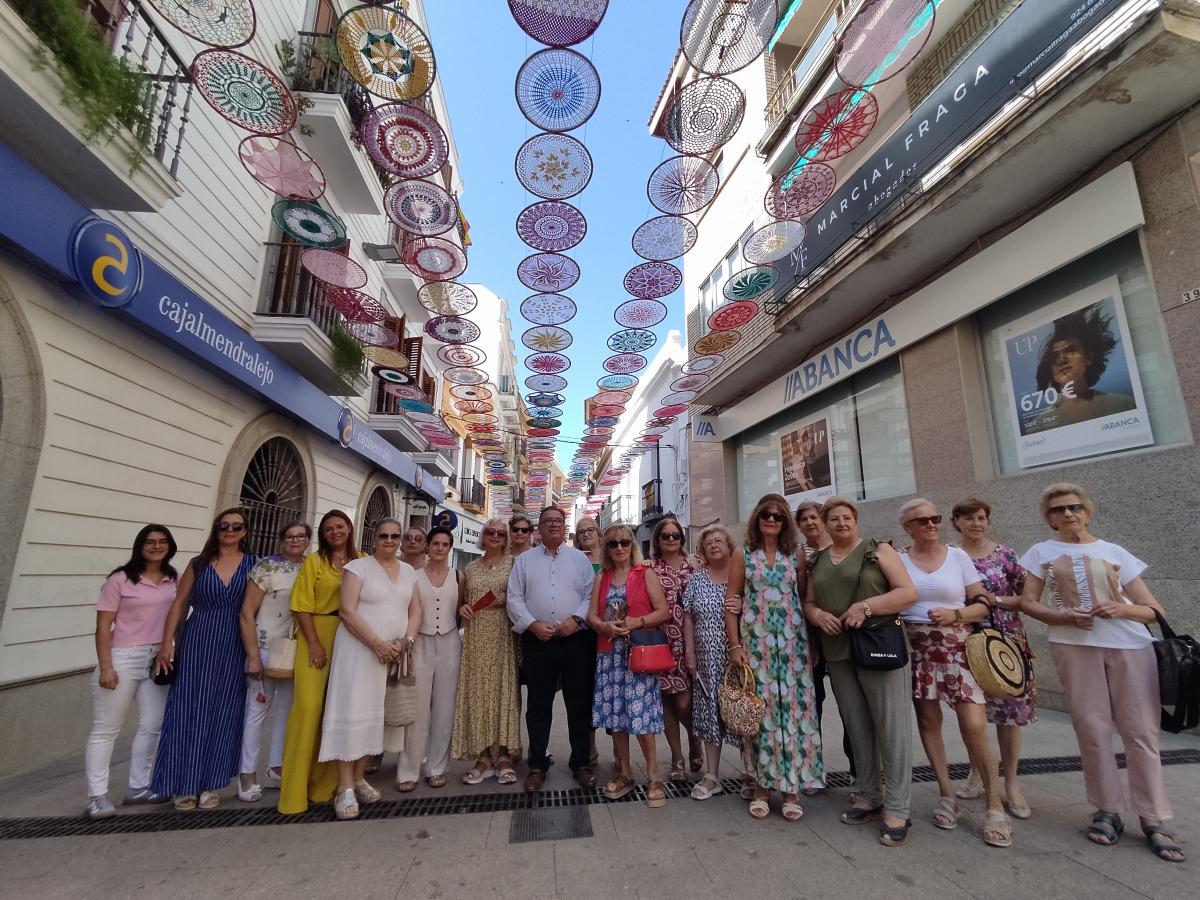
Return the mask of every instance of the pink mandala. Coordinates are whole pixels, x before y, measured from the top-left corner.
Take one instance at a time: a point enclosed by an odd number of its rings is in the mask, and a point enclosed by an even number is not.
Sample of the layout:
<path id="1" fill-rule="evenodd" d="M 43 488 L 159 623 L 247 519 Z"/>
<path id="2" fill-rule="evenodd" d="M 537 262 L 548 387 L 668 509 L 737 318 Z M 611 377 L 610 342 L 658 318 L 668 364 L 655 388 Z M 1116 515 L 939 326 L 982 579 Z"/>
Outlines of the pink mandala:
<path id="1" fill-rule="evenodd" d="M 436 237 L 422 237 L 410 241 L 404 246 L 403 259 L 404 265 L 414 274 L 428 281 L 450 281 L 460 276 L 467 269 L 467 257 L 461 247 L 451 241 Z"/>
<path id="2" fill-rule="evenodd" d="M 279 196 L 294 200 L 314 201 L 324 194 L 326 186 L 324 174 L 314 158 L 292 142 L 273 136 L 252 135 L 243 139 L 238 146 L 239 157 L 243 165 L 255 180 Z"/>
<path id="3" fill-rule="evenodd" d="M 480 329 L 475 323 L 468 319 L 456 316 L 436 316 L 425 323 L 424 329 L 425 333 L 436 340 L 452 344 L 468 344 L 478 339 L 481 333 Z"/>
<path id="4" fill-rule="evenodd" d="M 700 389 L 704 386 L 711 380 L 711 376 L 706 374 L 690 374 L 679 378 L 673 381 L 670 385 L 671 391 L 692 391 Z"/>
<path id="5" fill-rule="evenodd" d="M 648 365 L 648 361 L 644 355 L 632 353 L 622 353 L 610 357 L 604 360 L 603 367 L 606 371 L 615 374 L 631 374 L 642 370 Z"/>
<path id="6" fill-rule="evenodd" d="M 670 417 L 674 417 L 686 412 L 687 408 L 687 404 L 673 404 L 663 406 L 654 411 L 653 415 L 657 418 Z"/>
<path id="7" fill-rule="evenodd" d="M 387 103 L 375 108 L 367 115 L 359 129 L 361 143 L 374 162 L 384 170 L 406 178 L 424 178 L 441 170 L 449 156 L 449 141 L 444 131 L 434 118 L 419 107 L 404 103 Z"/>
<path id="8" fill-rule="evenodd" d="M 633 299 L 620 304 L 614 312 L 614 320 L 624 328 L 650 328 L 660 323 L 666 318 L 668 311 L 666 305 L 655 299 Z"/>
<path id="9" fill-rule="evenodd" d="M 532 371 L 541 374 L 555 374 L 565 371 L 570 368 L 571 362 L 569 358 L 559 353 L 539 353 L 526 357 L 525 366 Z"/>
<path id="10" fill-rule="evenodd" d="M 708 327 L 713 330 L 737 329 L 748 323 L 758 314 L 759 308 L 758 304 L 752 300 L 741 300 L 725 304 L 713 312 L 708 319 Z"/>
<path id="11" fill-rule="evenodd" d="M 336 251 L 311 248 L 304 251 L 301 256 L 301 265 L 317 279 L 328 284 L 356 290 L 366 285 L 368 281 L 366 270 L 354 260 Z"/>
<path id="12" fill-rule="evenodd" d="M 639 299 L 648 300 L 667 296 L 679 287 L 682 282 L 682 273 L 677 267 L 665 262 L 646 262 L 631 269 L 624 278 L 625 290 Z"/>
<path id="13" fill-rule="evenodd" d="M 786 173 L 775 180 L 765 195 L 764 204 L 767 213 L 777 219 L 794 219 L 806 217 L 817 211 L 833 195 L 837 180 L 836 172 L 825 163 L 813 162 L 804 165 L 800 170 Z"/>
<path id="14" fill-rule="evenodd" d="M 340 287 L 329 287 L 326 292 L 326 301 L 341 313 L 347 320 L 363 322 L 382 322 L 389 315 L 386 309 L 376 300 L 372 297 L 359 291 Z"/>
<path id="15" fill-rule="evenodd" d="M 572 287 L 580 278 L 580 266 L 569 257 L 553 253 L 538 253 L 527 257 L 518 264 L 517 272 L 519 280 L 531 290 L 542 293 L 559 293 Z"/>
<path id="16" fill-rule="evenodd" d="M 531 205 L 522 211 L 517 218 L 516 231 L 523 241 L 536 249 L 549 252 L 558 252 L 569 249 L 580 243 L 587 234 L 587 222 L 580 211 L 570 204 L 558 201 L 542 201 Z"/>
<path id="17" fill-rule="evenodd" d="M 847 88 L 828 96 L 817 104 L 800 122 L 795 137 L 795 146 L 799 157 L 816 162 L 828 161 L 844 156 L 860 145 L 875 127 L 878 117 L 878 102 L 871 92 L 858 88 Z"/>

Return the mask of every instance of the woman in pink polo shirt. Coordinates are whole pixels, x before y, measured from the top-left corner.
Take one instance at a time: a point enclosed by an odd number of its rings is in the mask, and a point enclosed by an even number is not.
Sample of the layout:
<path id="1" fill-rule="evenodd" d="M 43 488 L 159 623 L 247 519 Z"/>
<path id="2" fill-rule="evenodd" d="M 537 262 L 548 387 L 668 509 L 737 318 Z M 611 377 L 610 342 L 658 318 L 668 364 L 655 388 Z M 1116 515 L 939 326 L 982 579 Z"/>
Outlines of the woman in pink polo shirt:
<path id="1" fill-rule="evenodd" d="M 85 766 L 89 799 L 85 814 L 92 819 L 112 817 L 116 811 L 107 796 L 110 764 L 114 743 L 131 705 L 138 703 L 138 727 L 132 748 L 127 804 L 163 802 L 171 798 L 155 796 L 149 787 L 168 691 L 167 687 L 154 684 L 149 673 L 164 631 L 166 616 L 175 598 L 178 576 L 170 562 L 177 550 L 176 542 L 166 526 L 151 524 L 141 529 L 134 540 L 131 560 L 111 573 L 102 587 L 97 606 L 96 644 L 98 665 L 93 681 L 94 723 L 85 748 Z"/>

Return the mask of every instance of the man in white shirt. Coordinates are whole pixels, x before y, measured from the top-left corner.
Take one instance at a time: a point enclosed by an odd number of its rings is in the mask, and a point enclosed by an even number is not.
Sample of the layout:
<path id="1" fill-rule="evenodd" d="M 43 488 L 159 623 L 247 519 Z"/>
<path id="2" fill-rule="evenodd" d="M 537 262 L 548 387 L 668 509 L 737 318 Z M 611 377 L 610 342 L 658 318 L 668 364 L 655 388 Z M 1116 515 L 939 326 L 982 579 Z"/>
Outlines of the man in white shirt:
<path id="1" fill-rule="evenodd" d="M 542 510 L 537 527 L 542 542 L 516 558 L 509 582 L 506 606 L 515 631 L 521 635 L 524 674 L 528 690 L 526 722 L 529 739 L 529 773 L 524 784 L 526 792 L 540 791 L 550 762 L 547 756 L 554 698 L 560 683 L 567 712 L 571 752 L 569 765 L 579 786 L 591 789 L 596 783 L 590 764 L 592 740 L 592 709 L 595 669 L 595 635 L 585 625 L 595 575 L 589 558 L 580 550 L 564 545 L 566 530 L 564 512 L 553 505 Z"/>

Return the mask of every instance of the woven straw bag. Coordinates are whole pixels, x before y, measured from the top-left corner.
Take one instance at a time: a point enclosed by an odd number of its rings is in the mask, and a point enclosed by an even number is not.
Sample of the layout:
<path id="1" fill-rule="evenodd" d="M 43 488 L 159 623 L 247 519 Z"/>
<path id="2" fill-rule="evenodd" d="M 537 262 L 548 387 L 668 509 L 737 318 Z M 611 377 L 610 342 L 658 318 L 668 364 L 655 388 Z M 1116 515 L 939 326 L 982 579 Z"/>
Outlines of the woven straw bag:
<path id="1" fill-rule="evenodd" d="M 722 720 L 732 733 L 745 737 L 753 737 L 760 731 L 765 712 L 765 701 L 756 694 L 756 686 L 753 672 L 749 666 L 744 664 L 740 666 L 740 672 L 731 663 L 725 671 L 722 683 L 718 689 L 718 701 Z"/>
<path id="2" fill-rule="evenodd" d="M 411 652 L 403 657 L 401 661 L 389 664 L 384 702 L 384 724 L 388 727 L 405 727 L 413 724 L 416 720 L 417 696 L 415 677 L 411 672 Z"/>
<path id="3" fill-rule="evenodd" d="M 277 637 L 269 639 L 267 643 L 267 658 L 263 673 L 267 677 L 278 679 L 291 679 L 294 675 L 296 648 L 295 627 L 287 637 Z"/>

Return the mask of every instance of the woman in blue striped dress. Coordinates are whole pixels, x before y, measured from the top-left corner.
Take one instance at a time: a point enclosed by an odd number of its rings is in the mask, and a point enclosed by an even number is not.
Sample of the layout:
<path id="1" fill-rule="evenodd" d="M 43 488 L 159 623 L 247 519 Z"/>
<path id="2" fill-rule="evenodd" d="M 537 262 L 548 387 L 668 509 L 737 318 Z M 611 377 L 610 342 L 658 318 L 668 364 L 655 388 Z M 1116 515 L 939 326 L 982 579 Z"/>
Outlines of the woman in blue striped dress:
<path id="1" fill-rule="evenodd" d="M 168 696 L 152 781 L 152 791 L 161 796 L 173 795 L 177 810 L 212 809 L 219 804 L 219 793 L 239 772 L 245 692 L 245 653 L 239 630 L 239 618 L 248 576 L 257 559 L 247 551 L 247 517 L 241 509 L 233 508 L 220 512 L 199 555 L 187 566 L 167 619 L 155 667 L 163 672 L 178 668 Z M 177 626 L 187 619 L 179 648 L 174 647 Z"/>

